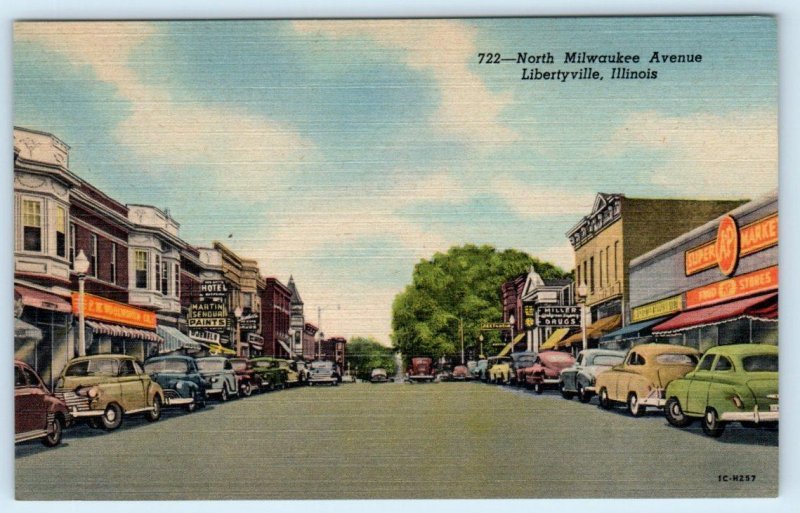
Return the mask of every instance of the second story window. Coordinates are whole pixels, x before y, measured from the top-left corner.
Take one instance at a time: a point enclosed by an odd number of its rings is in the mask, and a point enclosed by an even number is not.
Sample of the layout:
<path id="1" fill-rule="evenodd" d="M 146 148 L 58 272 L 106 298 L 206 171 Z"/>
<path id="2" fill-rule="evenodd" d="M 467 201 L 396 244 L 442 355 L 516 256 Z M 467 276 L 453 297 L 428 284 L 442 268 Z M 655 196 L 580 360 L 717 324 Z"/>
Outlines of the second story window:
<path id="1" fill-rule="evenodd" d="M 147 251 L 140 250 L 136 250 L 134 255 L 135 265 L 135 285 L 137 289 L 148 289 L 148 255 Z"/>
<path id="2" fill-rule="evenodd" d="M 56 220 L 55 224 L 56 236 L 56 255 L 63 258 L 67 257 L 66 238 L 66 210 L 62 207 L 56 207 Z"/>
<path id="3" fill-rule="evenodd" d="M 169 281 L 169 266 L 168 262 L 163 262 L 161 267 L 160 286 L 160 290 L 163 295 L 168 295 L 169 289 L 168 291 Z"/>
<path id="4" fill-rule="evenodd" d="M 176 262 L 173 266 L 174 294 L 172 294 L 176 297 L 180 298 L 180 266 Z"/>
<path id="5" fill-rule="evenodd" d="M 40 201 L 32 200 L 22 200 L 23 245 L 24 251 L 42 251 L 42 215 L 41 211 L 42 205 Z"/>
<path id="6" fill-rule="evenodd" d="M 98 277 L 99 273 L 98 272 L 98 239 L 96 235 L 92 234 L 91 236 L 90 263 L 91 261 L 90 275 L 94 277 Z"/>
<path id="7" fill-rule="evenodd" d="M 160 255 L 156 254 L 155 257 L 155 274 L 154 278 L 155 280 L 155 284 L 152 288 L 156 290 L 160 290 L 161 268 L 161 259 Z"/>
<path id="8" fill-rule="evenodd" d="M 69 250 L 70 260 L 70 264 L 74 264 L 76 253 L 76 237 L 77 233 L 76 232 L 77 228 L 74 223 L 70 223 L 70 246 Z"/>
<path id="9" fill-rule="evenodd" d="M 110 271 L 110 280 L 113 284 L 117 282 L 117 244 L 112 242 L 111 245 Z"/>

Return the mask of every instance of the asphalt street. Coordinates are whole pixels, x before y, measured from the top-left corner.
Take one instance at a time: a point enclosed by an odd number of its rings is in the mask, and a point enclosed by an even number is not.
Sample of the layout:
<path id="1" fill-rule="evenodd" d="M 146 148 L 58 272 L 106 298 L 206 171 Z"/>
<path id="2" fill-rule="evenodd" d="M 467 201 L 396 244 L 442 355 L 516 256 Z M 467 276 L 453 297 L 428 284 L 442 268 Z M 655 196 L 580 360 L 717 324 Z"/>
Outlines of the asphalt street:
<path id="1" fill-rule="evenodd" d="M 554 390 L 539 396 L 524 390 L 476 383 L 376 384 L 358 383 L 332 387 L 295 388 L 209 406 L 190 414 L 168 409 L 160 421 L 150 424 L 140 417 L 127 417 L 119 430 L 109 433 L 80 425 L 67 429 L 62 446 L 51 450 L 34 441 L 16 445 L 16 491 L 18 499 L 150 500 L 157 499 L 373 499 L 431 498 L 693 497 L 776 496 L 778 477 L 778 432 L 731 425 L 719 440 L 704 436 L 698 423 L 685 430 L 670 427 L 659 410 L 640 418 L 630 418 L 623 409 L 605 412 L 595 405 L 565 400 Z M 735 480 L 733 476 L 756 476 L 752 481 Z"/>

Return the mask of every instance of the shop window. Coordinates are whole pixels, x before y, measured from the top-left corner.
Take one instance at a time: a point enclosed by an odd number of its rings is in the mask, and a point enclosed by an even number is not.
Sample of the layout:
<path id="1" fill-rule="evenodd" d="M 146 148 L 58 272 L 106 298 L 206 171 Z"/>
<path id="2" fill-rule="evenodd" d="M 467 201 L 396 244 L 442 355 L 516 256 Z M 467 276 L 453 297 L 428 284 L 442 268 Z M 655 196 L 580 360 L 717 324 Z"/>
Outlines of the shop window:
<path id="1" fill-rule="evenodd" d="M 41 201 L 33 200 L 22 200 L 22 207 L 23 243 L 23 249 L 26 251 L 42 251 L 42 205 Z"/>
<path id="2" fill-rule="evenodd" d="M 90 260 L 91 266 L 89 274 L 94 277 L 98 277 L 98 239 L 96 235 L 92 233 L 91 238 Z"/>
<path id="3" fill-rule="evenodd" d="M 56 221 L 55 225 L 56 233 L 56 255 L 63 258 L 67 257 L 66 238 L 66 210 L 62 207 L 56 207 Z"/>
<path id="4" fill-rule="evenodd" d="M 765 321 L 753 319 L 751 323 L 752 343 L 778 345 L 778 322 Z"/>
<path id="5" fill-rule="evenodd" d="M 117 282 L 117 244 L 112 242 L 111 245 L 110 271 L 110 280 L 113 284 Z"/>
<path id="6" fill-rule="evenodd" d="M 135 263 L 135 285 L 137 289 L 147 289 L 149 280 L 148 271 L 148 252 L 143 250 L 136 250 L 134 255 Z"/>

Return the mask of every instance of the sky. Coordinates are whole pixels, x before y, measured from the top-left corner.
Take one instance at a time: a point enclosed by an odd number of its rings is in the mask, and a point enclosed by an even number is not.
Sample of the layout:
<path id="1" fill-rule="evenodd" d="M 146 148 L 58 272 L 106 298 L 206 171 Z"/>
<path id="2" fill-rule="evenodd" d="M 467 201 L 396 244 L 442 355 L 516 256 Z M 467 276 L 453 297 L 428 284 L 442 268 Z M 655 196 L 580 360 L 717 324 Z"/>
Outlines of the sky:
<path id="1" fill-rule="evenodd" d="M 389 344 L 392 298 L 410 282 L 414 264 L 454 245 L 471 243 L 518 249 L 571 270 L 574 258 L 565 233 L 590 211 L 597 192 L 620 192 L 633 197 L 754 198 L 777 188 L 777 57 L 775 20 L 766 17 L 696 18 L 568 18 L 452 20 L 248 21 L 19 23 L 14 26 L 14 125 L 52 133 L 71 146 L 70 169 L 122 203 L 143 203 L 169 209 L 187 243 L 205 246 L 218 239 L 243 256 L 258 259 L 262 274 L 286 281 L 293 275 L 306 305 L 307 319 L 316 323 L 319 306 L 326 335 L 371 336 Z M 563 63 L 564 52 L 639 54 L 643 62 L 627 67 L 658 72 L 656 80 L 611 80 L 611 65 L 593 65 L 605 79 L 568 82 L 521 80 L 522 68 L 578 70 L 584 66 Z M 555 64 L 479 64 L 480 52 L 516 58 L 518 52 L 553 53 Z M 669 54 L 702 54 L 702 63 L 648 64 L 653 51 Z"/>

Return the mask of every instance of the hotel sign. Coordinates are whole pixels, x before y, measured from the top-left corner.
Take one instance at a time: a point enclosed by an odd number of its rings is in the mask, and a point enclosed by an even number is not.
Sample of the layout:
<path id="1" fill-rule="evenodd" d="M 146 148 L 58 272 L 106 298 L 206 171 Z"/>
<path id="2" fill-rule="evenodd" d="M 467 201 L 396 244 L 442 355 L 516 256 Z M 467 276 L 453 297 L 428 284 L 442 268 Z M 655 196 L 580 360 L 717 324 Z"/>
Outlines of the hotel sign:
<path id="1" fill-rule="evenodd" d="M 682 295 L 677 295 L 657 301 L 633 308 L 631 312 L 631 322 L 639 322 L 663 316 L 682 310 Z"/>
<path id="2" fill-rule="evenodd" d="M 721 221 L 717 237 L 713 240 L 685 252 L 685 275 L 689 276 L 719 265 L 722 272 L 729 271 L 728 275 L 735 270 L 735 265 L 739 257 L 748 255 L 778 244 L 778 217 L 776 213 L 739 228 L 733 236 L 731 221 L 735 222 L 731 216 L 725 216 Z"/>
<path id="3" fill-rule="evenodd" d="M 206 280 L 201 283 L 200 288 L 201 297 L 204 299 L 219 298 L 225 298 L 228 293 L 227 283 L 223 280 Z"/>
<path id="4" fill-rule="evenodd" d="M 154 312 L 133 307 L 129 305 L 110 300 L 90 294 L 84 294 L 84 314 L 87 318 L 116 323 L 131 326 L 152 329 L 156 329 L 156 314 Z M 72 293 L 72 308 L 74 313 L 79 313 L 79 309 L 80 293 Z"/>
<path id="5" fill-rule="evenodd" d="M 736 277 L 693 289 L 686 292 L 686 309 L 714 304 L 761 292 L 777 289 L 778 285 L 778 265 L 741 275 Z"/>

